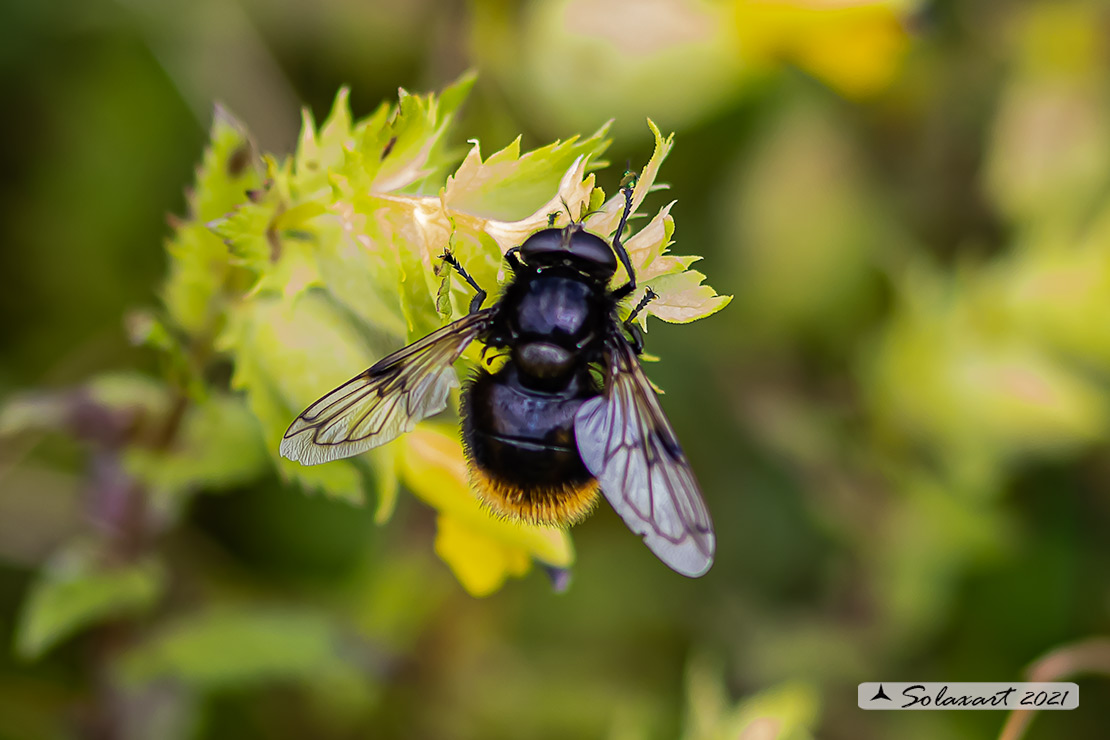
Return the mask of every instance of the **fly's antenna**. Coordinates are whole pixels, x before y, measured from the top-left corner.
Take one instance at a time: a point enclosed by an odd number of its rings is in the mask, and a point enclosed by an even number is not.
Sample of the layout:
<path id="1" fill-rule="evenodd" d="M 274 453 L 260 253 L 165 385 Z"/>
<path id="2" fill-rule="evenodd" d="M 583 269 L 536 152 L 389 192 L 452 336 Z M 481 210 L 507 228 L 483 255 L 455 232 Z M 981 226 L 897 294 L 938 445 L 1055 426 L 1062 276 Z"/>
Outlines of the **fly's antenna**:
<path id="1" fill-rule="evenodd" d="M 569 206 L 564 198 L 560 195 L 560 200 L 568 216 L 569 221 L 572 226 L 577 223 L 574 218 Z"/>

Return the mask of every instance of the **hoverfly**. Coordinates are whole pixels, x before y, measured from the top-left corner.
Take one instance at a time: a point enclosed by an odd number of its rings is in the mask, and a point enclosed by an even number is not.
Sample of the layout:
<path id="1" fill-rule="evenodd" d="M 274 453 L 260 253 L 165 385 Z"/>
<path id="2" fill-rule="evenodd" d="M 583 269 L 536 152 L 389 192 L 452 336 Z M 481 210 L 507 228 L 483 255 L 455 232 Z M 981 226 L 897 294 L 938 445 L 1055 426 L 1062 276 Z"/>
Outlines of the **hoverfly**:
<path id="1" fill-rule="evenodd" d="M 511 276 L 497 301 L 482 309 L 487 294 L 449 252 L 441 257 L 476 291 L 467 315 L 386 357 L 309 406 L 288 428 L 280 445 L 281 455 L 309 466 L 359 454 L 390 441 L 446 407 L 449 391 L 459 383 L 452 365 L 475 339 L 509 357 L 495 373 L 481 367 L 464 382 L 461 397 L 462 438 L 474 489 L 493 513 L 533 523 L 568 526 L 585 517 L 597 502 L 599 489 L 626 523 L 664 563 L 685 576 L 702 576 L 711 566 L 716 542 L 711 521 L 691 468 L 639 362 L 644 339 L 633 321 L 655 295 L 649 290 L 623 323 L 616 308 L 637 289 L 636 274 L 620 239 L 632 208 L 632 187 L 626 185 L 624 210 L 611 244 L 578 223 L 539 230 L 504 255 Z M 624 285 L 608 290 L 619 259 L 629 277 Z"/>

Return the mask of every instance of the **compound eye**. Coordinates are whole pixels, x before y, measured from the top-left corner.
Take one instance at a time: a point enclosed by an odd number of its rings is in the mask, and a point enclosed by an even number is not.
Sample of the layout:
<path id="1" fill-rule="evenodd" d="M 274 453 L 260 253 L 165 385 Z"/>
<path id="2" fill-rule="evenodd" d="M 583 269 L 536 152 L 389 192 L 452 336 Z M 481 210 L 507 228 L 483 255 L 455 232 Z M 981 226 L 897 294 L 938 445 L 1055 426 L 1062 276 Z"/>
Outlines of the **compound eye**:
<path id="1" fill-rule="evenodd" d="M 569 251 L 577 257 L 585 261 L 596 264 L 597 268 L 605 271 L 614 272 L 617 266 L 616 257 L 610 244 L 597 235 L 583 231 L 578 231 L 572 235 L 569 246 Z"/>
<path id="2" fill-rule="evenodd" d="M 563 239 L 563 229 L 549 228 L 537 232 L 528 237 L 520 247 L 520 251 L 526 262 L 531 257 L 546 254 L 565 251 Z"/>

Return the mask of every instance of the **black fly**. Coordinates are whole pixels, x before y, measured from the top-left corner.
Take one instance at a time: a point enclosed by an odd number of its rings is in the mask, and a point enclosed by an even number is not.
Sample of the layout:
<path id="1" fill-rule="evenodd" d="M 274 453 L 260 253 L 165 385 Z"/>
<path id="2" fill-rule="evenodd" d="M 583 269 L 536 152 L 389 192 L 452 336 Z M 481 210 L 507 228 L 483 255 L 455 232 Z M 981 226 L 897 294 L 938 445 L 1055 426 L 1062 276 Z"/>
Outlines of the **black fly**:
<path id="1" fill-rule="evenodd" d="M 486 294 L 449 252 L 442 256 L 476 292 L 468 315 L 395 352 L 308 407 L 286 431 L 279 451 L 285 457 L 309 465 L 351 456 L 388 442 L 446 406 L 449 390 L 459 384 L 452 364 L 475 339 L 508 354 L 508 360 L 493 374 L 481 366 L 464 383 L 461 405 L 463 442 L 475 489 L 493 512 L 530 522 L 566 526 L 587 515 L 602 493 L 633 531 L 670 567 L 687 576 L 702 576 L 712 564 L 715 542 L 711 521 L 690 466 L 638 361 L 643 339 L 633 320 L 654 296 L 649 290 L 625 322 L 620 322 L 616 307 L 636 290 L 636 275 L 620 239 L 632 207 L 632 187 L 624 186 L 625 207 L 611 245 L 579 224 L 541 229 L 504 255 L 512 275 L 498 301 L 483 310 Z M 612 291 L 608 288 L 619 259 L 630 279 Z M 601 367 L 602 384 L 597 381 L 590 367 Z"/>

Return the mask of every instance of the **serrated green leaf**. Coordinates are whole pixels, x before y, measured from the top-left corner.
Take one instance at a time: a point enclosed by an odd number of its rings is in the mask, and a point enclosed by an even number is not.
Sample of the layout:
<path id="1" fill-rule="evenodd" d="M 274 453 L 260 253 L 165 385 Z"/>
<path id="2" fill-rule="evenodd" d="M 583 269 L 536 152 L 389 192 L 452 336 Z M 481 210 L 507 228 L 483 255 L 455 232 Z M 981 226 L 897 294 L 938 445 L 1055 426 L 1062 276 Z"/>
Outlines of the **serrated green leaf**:
<path id="1" fill-rule="evenodd" d="M 472 73 L 467 73 L 437 96 L 433 95 L 421 96 L 402 93 L 393 119 L 374 147 L 365 153 L 366 157 L 378 156 L 378 165 L 374 180 L 374 190 L 381 192 L 404 191 L 431 192 L 438 190 L 443 171 L 454 158 L 445 150 L 445 136 L 458 108 L 465 100 L 477 77 Z M 421 187 L 423 182 L 435 183 L 426 188 Z M 389 153 L 385 155 L 385 146 L 389 146 Z"/>
<path id="2" fill-rule="evenodd" d="M 407 325 L 402 311 L 401 276 L 398 260 L 390 244 L 378 246 L 379 232 L 368 226 L 368 216 L 356 213 L 353 208 L 337 208 L 338 213 L 317 219 L 315 235 L 315 253 L 320 277 L 327 292 L 367 325 L 398 339 L 407 337 Z"/>
<path id="3" fill-rule="evenodd" d="M 277 232 L 273 225 L 283 205 L 279 201 L 276 190 L 266 190 L 259 202 L 243 202 L 224 217 L 210 222 L 209 227 L 226 245 L 237 262 L 256 273 L 262 273 L 278 258 L 280 251 Z"/>
<path id="4" fill-rule="evenodd" d="M 195 186 L 190 202 L 190 218 L 196 222 L 204 223 L 224 215 L 246 199 L 246 192 L 261 186 L 263 168 L 245 127 L 224 108 L 216 106 L 210 136 L 210 143 L 197 174 Z"/>
<path id="5" fill-rule="evenodd" d="M 649 304 L 650 314 L 670 323 L 687 323 L 709 316 L 725 307 L 731 300 L 732 296 L 720 296 L 709 286 L 701 284 L 706 275 L 694 270 L 688 270 L 681 273 L 666 275 L 650 281 L 649 285 L 659 297 Z"/>
<path id="6" fill-rule="evenodd" d="M 347 197 L 368 193 L 421 192 L 425 182 L 435 182 L 428 190 L 432 192 L 439 186 L 443 171 L 454 158 L 445 148 L 444 138 L 456 110 L 461 105 L 474 81 L 473 75 L 465 75 L 441 95 L 412 95 L 401 89 L 396 106 L 381 106 L 371 117 L 352 123 L 344 91 L 338 99 L 331 115 L 318 136 L 311 133 L 311 118 L 306 116 L 304 131 L 296 160 L 295 180 L 300 192 L 306 195 L 317 194 L 322 186 L 329 184 Z"/>
<path id="7" fill-rule="evenodd" d="M 151 608 L 165 589 L 165 573 L 159 562 L 149 558 L 129 563 L 110 563 L 102 547 L 97 543 L 82 541 L 70 546 L 51 559 L 37 578 L 22 608 L 16 633 L 16 651 L 22 658 L 31 659 L 39 657 L 58 643 L 85 628 L 106 620 L 136 615 Z"/>
<path id="8" fill-rule="evenodd" d="M 479 145 L 475 143 L 455 173 L 447 179 L 443 200 L 448 207 L 484 218 L 505 221 L 523 218 L 550 201 L 564 174 L 580 156 L 592 162 L 605 151 L 611 142 L 608 123 L 591 136 L 580 140 L 577 136 L 520 154 L 520 137 L 482 161 Z"/>
<path id="9" fill-rule="evenodd" d="M 302 112 L 302 128 L 300 140 L 293 161 L 293 183 L 301 197 L 306 199 L 324 196 L 330 188 L 329 174 L 343 166 L 346 151 L 352 148 L 355 143 L 352 118 L 349 106 L 349 90 L 345 87 L 338 92 L 332 109 L 318 133 L 311 114 L 307 109 Z M 364 121 L 364 125 L 381 125 L 388 115 L 389 106 L 383 103 L 373 115 Z"/>
<path id="10" fill-rule="evenodd" d="M 229 251 L 222 241 L 209 232 L 205 224 L 222 217 L 247 200 L 247 193 L 261 187 L 263 168 L 244 128 L 222 108 L 216 108 L 209 145 L 197 173 L 196 183 L 189 199 L 189 217 L 175 224 L 174 233 L 166 246 L 170 259 L 169 274 L 161 295 L 171 320 L 191 335 L 214 332 L 221 313 L 220 298 L 233 271 Z"/>
<path id="11" fill-rule="evenodd" d="M 220 299 L 233 268 L 228 247 L 202 223 L 185 223 L 178 226 L 166 247 L 170 260 L 168 277 L 162 291 L 162 299 L 168 314 L 174 323 L 190 334 L 197 335 L 209 332 L 219 320 L 222 309 Z"/>
<path id="12" fill-rule="evenodd" d="M 452 211 L 452 219 L 458 228 L 488 235 L 495 241 L 503 254 L 513 247 L 518 246 L 533 233 L 552 224 L 552 215 L 556 226 L 564 226 L 572 219 L 580 219 L 594 191 L 595 178 L 593 174 L 586 175 L 589 164 L 587 156 L 580 156 L 573 161 L 559 181 L 556 191 L 549 200 L 541 205 L 530 215 L 517 221 L 509 222 L 481 218 L 462 211 Z"/>
<path id="13" fill-rule="evenodd" d="M 434 283 L 435 265 L 443 247 L 447 245 L 447 236 L 435 228 L 418 228 L 405 216 L 387 210 L 381 214 L 388 224 L 386 233 L 391 236 L 401 275 L 402 303 L 408 326 L 408 341 L 412 342 L 428 334 L 440 325 L 434 299 L 438 290 Z"/>
<path id="14" fill-rule="evenodd" d="M 327 212 L 323 202 L 312 200 L 290 206 L 291 176 L 285 167 L 277 167 L 271 172 L 270 187 L 252 201 L 241 205 L 227 216 L 209 224 L 213 230 L 228 246 L 236 262 L 249 269 L 256 277 L 251 293 L 273 292 L 290 299 L 310 287 L 321 284 L 315 253 L 317 234 L 315 226 L 317 220 Z"/>
<path id="15" fill-rule="evenodd" d="M 333 622 L 324 615 L 303 611 L 257 608 L 231 608 L 223 607 L 181 617 L 152 638 L 128 652 L 122 660 L 121 673 L 125 680 L 136 685 L 169 678 L 199 690 L 215 690 L 262 682 L 285 681 L 308 681 L 351 672 L 341 653 L 341 635 Z"/>

